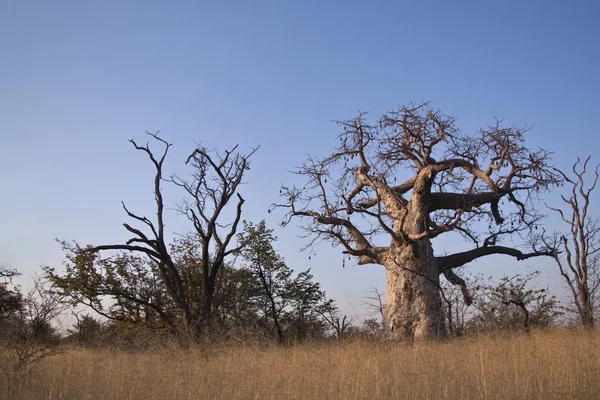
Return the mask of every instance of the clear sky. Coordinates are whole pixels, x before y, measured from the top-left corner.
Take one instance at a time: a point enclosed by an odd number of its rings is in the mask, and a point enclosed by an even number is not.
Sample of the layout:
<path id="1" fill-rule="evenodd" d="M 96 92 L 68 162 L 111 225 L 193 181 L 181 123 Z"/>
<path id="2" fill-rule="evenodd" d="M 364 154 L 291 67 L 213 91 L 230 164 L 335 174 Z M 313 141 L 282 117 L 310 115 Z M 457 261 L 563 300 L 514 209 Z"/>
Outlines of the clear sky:
<path id="1" fill-rule="evenodd" d="M 337 128 L 330 120 L 351 118 L 360 110 L 378 114 L 411 101 L 431 100 L 433 105 L 457 116 L 460 127 L 469 133 L 498 117 L 510 123 L 533 125 L 529 144 L 554 149 L 556 166 L 568 167 L 578 155 L 598 158 L 600 101 L 600 4 L 595 1 L 258 1 L 52 1 L 0 0 L 0 221 L 0 263 L 31 274 L 40 264 L 60 265 L 63 256 L 54 238 L 73 239 L 97 245 L 127 239 L 120 202 L 124 200 L 132 210 L 153 215 L 152 170 L 143 155 L 133 151 L 127 139 L 145 140 L 144 131 L 158 131 L 174 145 L 166 172 L 179 171 L 195 140 L 222 149 L 239 143 L 243 151 L 260 144 L 241 192 L 247 199 L 244 217 L 255 222 L 263 218 L 274 228 L 282 215 L 268 216 L 267 206 L 277 200 L 279 185 L 293 179 L 288 171 L 310 155 L 326 155 L 334 145 Z M 384 288 L 382 266 L 342 267 L 339 251 L 320 245 L 314 258 L 297 252 L 303 242 L 295 237 L 299 232 L 292 226 L 277 230 L 280 251 L 294 269 L 310 267 L 328 292 L 342 303 L 350 300 L 356 305 L 372 284 Z M 476 263 L 484 272 L 509 270 L 516 265 L 512 260 L 496 258 Z M 167 227 L 175 232 L 186 229 L 181 219 L 171 215 Z M 180 198 L 168 192 L 170 205 Z"/>

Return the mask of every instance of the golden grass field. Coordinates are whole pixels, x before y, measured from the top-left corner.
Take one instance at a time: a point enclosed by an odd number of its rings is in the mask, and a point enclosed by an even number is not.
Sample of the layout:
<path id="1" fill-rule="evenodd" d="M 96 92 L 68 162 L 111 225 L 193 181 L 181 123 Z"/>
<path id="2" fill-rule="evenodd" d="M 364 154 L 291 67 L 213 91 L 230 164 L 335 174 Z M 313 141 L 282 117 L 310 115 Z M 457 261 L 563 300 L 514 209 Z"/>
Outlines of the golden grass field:
<path id="1" fill-rule="evenodd" d="M 600 334 L 593 332 L 576 332 L 567 330 L 508 337 L 483 336 L 442 343 L 431 343 L 412 345 L 355 341 L 321 344 L 304 344 L 290 347 L 236 345 L 222 346 L 209 352 L 198 349 L 189 351 L 164 349 L 143 352 L 73 349 L 42 361 L 22 381 L 5 373 L 0 380 L 0 397 L 9 399 L 145 399 L 376 399 L 600 399 Z"/>

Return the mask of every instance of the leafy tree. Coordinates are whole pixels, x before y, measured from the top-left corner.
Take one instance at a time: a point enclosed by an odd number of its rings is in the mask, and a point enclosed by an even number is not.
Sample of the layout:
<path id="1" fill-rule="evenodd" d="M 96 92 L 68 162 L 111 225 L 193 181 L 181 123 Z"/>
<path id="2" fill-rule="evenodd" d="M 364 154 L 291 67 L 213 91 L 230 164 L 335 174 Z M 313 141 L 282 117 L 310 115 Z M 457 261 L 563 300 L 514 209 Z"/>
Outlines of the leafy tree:
<path id="1" fill-rule="evenodd" d="M 333 301 L 327 298 L 319 283 L 313 282 L 313 276 L 309 270 L 295 274 L 273 247 L 276 238 L 263 220 L 257 225 L 244 221 L 244 230 L 237 240 L 247 244 L 241 252 L 241 256 L 248 270 L 252 271 L 260 286 L 260 296 L 256 299 L 260 320 L 268 320 L 280 343 L 289 337 L 300 340 L 313 336 L 322 336 L 327 325 L 335 328 L 337 317 L 337 309 Z M 339 331 L 345 329 L 345 321 L 339 327 Z"/>
<path id="2" fill-rule="evenodd" d="M 173 333 L 177 333 L 184 317 L 168 293 L 164 281 L 160 279 L 160 273 L 156 265 L 146 258 L 130 252 L 120 252 L 104 257 L 88 250 L 92 247 L 83 247 L 75 243 L 62 242 L 66 255 L 63 273 L 57 273 L 54 268 L 46 267 L 45 272 L 55 289 L 70 299 L 71 304 L 76 305 L 82 304 L 90 308 L 103 317 L 131 325 L 143 325 L 152 329 L 168 329 Z"/>
<path id="3" fill-rule="evenodd" d="M 67 332 L 66 340 L 75 343 L 80 346 L 92 347 L 96 347 L 106 343 L 107 341 L 108 331 L 104 323 L 88 314 L 86 314 L 80 317 L 78 313 L 74 313 L 77 322 Z"/>
<path id="4" fill-rule="evenodd" d="M 548 294 L 547 289 L 537 289 L 531 288 L 531 284 L 539 275 L 540 271 L 535 271 L 525 276 L 518 274 L 512 277 L 503 277 L 497 285 L 488 285 L 483 288 L 485 293 L 475 303 L 477 313 L 470 322 L 470 326 L 478 330 L 523 330 L 528 333 L 531 327 L 545 328 L 551 326 L 562 313 L 559 309 L 559 305 L 555 297 Z"/>
<path id="5" fill-rule="evenodd" d="M 286 226 L 292 219 L 299 218 L 312 241 L 327 240 L 343 248 L 343 253 L 356 257 L 359 264 L 380 264 L 385 266 L 387 275 L 385 318 L 387 325 L 394 337 L 411 340 L 439 338 L 447 335 L 440 289 L 440 274 L 453 284 L 464 286 L 464 281 L 455 274 L 454 270 L 479 258 L 491 255 L 506 255 L 522 260 L 538 256 L 553 256 L 553 249 L 537 248 L 526 250 L 501 245 L 503 239 L 517 235 L 527 236 L 538 224 L 541 217 L 533 206 L 533 199 L 559 182 L 561 177 L 549 165 L 550 153 L 542 149 L 529 149 L 525 143 L 525 129 L 496 123 L 471 135 L 461 133 L 454 118 L 431 108 L 428 104 L 406 106 L 386 114 L 373 123 L 369 123 L 364 112 L 354 119 L 337 122 L 342 129 L 339 138 L 339 145 L 330 155 L 323 158 L 311 157 L 295 171 L 307 180 L 304 186 L 282 186 L 283 203 L 273 205 L 272 209 L 282 208 L 287 212 L 282 222 Z M 450 232 L 461 235 L 474 246 L 469 250 L 443 256 L 435 256 L 433 247 L 435 240 Z M 380 245 L 382 234 L 388 237 L 387 245 Z"/>
<path id="6" fill-rule="evenodd" d="M 337 312 L 334 302 L 327 299 L 319 284 L 315 282 L 308 270 L 295 275 L 272 246 L 275 237 L 263 222 L 257 225 L 245 223 L 245 232 L 239 235 L 238 240 L 248 245 L 239 253 L 242 264 L 223 263 L 214 286 L 212 305 L 212 329 L 224 338 L 237 335 L 256 334 L 269 337 L 275 336 L 281 341 L 287 338 L 301 339 L 324 335 L 328 325 L 324 316 Z M 72 243 L 62 243 L 68 256 L 62 274 L 51 268 L 46 268 L 47 275 L 62 294 L 69 297 L 72 304 L 84 304 L 110 321 L 106 328 L 107 341 L 129 343 L 133 340 L 146 341 L 149 333 L 160 335 L 168 333 L 183 343 L 187 343 L 185 314 L 172 299 L 155 263 L 147 258 L 131 252 L 117 252 L 104 257 Z M 204 281 L 202 266 L 202 246 L 195 233 L 180 237 L 171 244 L 169 253 L 182 280 L 185 297 L 198 310 L 202 308 Z M 81 323 L 93 323 L 86 318 Z"/>
<path id="7" fill-rule="evenodd" d="M 0 272 L 0 321 L 4 321 L 9 317 L 18 312 L 22 307 L 22 294 L 11 286 L 12 282 L 12 278 L 19 275 L 17 271 L 13 269 L 2 269 Z"/>
<path id="8" fill-rule="evenodd" d="M 361 331 L 367 338 L 373 339 L 377 339 L 382 338 L 385 333 L 385 327 L 379 319 L 375 318 L 369 318 L 364 320 L 362 324 Z"/>
<path id="9" fill-rule="evenodd" d="M 256 226 L 251 223 L 244 221 L 244 233 L 240 234 L 239 241 L 248 244 L 241 252 L 241 256 L 246 262 L 248 267 L 256 277 L 260 283 L 262 297 L 260 306 L 263 316 L 271 321 L 279 341 L 284 341 L 285 337 L 280 319 L 287 305 L 288 300 L 286 290 L 288 288 L 292 273 L 281 257 L 275 250 L 271 244 L 277 239 L 273 236 L 272 230 L 266 228 L 264 219 Z"/>
<path id="10" fill-rule="evenodd" d="M 323 337 L 327 330 L 327 322 L 323 320 L 323 315 L 333 310 L 337 310 L 334 300 L 327 298 L 325 293 L 318 282 L 314 282 L 314 276 L 310 273 L 310 269 L 299 273 L 290 281 L 286 285 L 286 297 L 288 301 L 288 305 L 282 319 L 286 329 L 288 337 L 298 340 Z"/>
<path id="11" fill-rule="evenodd" d="M 214 319 L 221 331 L 231 335 L 242 334 L 256 334 L 265 328 L 261 322 L 259 317 L 261 306 L 262 286 L 251 269 L 237 267 L 232 264 L 228 264 L 223 267 L 221 275 L 216 284 L 214 302 Z"/>

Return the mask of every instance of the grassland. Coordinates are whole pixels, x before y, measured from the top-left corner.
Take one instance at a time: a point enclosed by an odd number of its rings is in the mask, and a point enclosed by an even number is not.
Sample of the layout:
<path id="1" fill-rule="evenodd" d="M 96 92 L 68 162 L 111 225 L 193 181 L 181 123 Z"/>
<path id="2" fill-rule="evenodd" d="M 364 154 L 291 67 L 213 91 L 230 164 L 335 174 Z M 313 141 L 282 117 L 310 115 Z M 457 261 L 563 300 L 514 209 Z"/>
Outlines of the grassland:
<path id="1" fill-rule="evenodd" d="M 600 399 L 600 333 L 555 331 L 508 337 L 483 336 L 440 343 L 409 345 L 356 341 L 322 344 L 306 344 L 286 347 L 270 346 L 229 345 L 210 350 L 196 349 L 188 351 L 169 349 L 139 352 L 116 350 L 71 349 L 62 354 L 43 360 L 23 380 L 5 371 L 0 379 L 0 397 L 8 399 L 247 399 L 589 399 Z"/>

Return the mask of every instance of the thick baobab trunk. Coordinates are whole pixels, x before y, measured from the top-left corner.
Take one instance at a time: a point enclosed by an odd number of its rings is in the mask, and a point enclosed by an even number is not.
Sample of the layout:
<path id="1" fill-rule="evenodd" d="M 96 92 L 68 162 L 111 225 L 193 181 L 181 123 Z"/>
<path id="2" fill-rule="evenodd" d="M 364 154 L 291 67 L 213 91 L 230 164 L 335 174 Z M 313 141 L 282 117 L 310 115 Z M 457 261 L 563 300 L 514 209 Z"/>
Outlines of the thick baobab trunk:
<path id="1" fill-rule="evenodd" d="M 401 340 L 415 341 L 443 339 L 447 337 L 447 330 L 445 324 L 445 315 L 442 303 L 439 285 L 439 268 L 434 257 L 430 242 L 422 239 L 415 247 L 407 245 L 400 248 L 391 248 L 383 260 L 387 271 L 386 284 L 386 304 L 384 310 L 386 324 L 393 338 Z"/>

